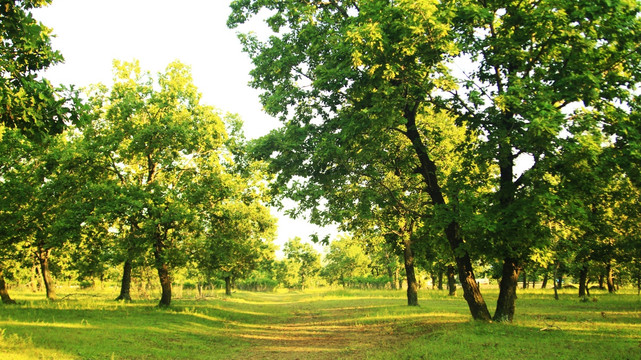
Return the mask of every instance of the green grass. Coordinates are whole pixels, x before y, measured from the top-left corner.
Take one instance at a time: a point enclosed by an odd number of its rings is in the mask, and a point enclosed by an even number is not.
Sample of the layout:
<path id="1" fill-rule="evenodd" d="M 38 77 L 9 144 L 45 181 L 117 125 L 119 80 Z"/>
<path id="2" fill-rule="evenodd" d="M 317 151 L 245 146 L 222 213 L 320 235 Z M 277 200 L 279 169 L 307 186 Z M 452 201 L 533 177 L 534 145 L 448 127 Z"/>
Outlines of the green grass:
<path id="1" fill-rule="evenodd" d="M 15 291 L 10 294 L 20 303 L 12 306 L 0 305 L 0 359 L 7 359 L 365 359 L 641 359 L 641 298 L 636 293 L 623 291 L 614 295 L 593 290 L 593 297 L 598 301 L 580 302 L 574 291 L 563 291 L 560 301 L 555 301 L 550 290 L 520 290 L 515 321 L 511 324 L 489 324 L 472 321 L 461 295 L 453 298 L 440 291 L 423 290 L 419 295 L 420 307 L 407 307 L 404 291 L 316 290 L 301 292 L 258 293 L 238 292 L 228 299 L 221 293 L 213 293 L 203 301 L 185 291 L 182 299 L 176 299 L 170 309 L 157 309 L 155 300 L 140 300 L 129 303 L 114 302 L 115 290 L 96 291 L 72 290 L 66 293 L 61 288 L 58 302 L 47 302 L 43 295 Z M 486 289 L 484 293 L 487 303 L 493 306 L 497 295 L 496 290 Z"/>

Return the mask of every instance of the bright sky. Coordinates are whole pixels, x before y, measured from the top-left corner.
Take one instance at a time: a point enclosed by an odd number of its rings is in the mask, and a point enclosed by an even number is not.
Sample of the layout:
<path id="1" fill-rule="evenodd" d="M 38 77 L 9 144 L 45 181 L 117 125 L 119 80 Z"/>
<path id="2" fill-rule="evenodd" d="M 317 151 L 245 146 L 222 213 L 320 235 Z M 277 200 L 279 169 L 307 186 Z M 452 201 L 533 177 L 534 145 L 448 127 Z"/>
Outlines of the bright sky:
<path id="1" fill-rule="evenodd" d="M 251 63 L 247 55 L 243 53 L 235 31 L 226 28 L 226 19 L 230 12 L 229 1 L 221 0 L 54 0 L 51 6 L 34 11 L 34 17 L 48 27 L 52 28 L 54 34 L 53 47 L 64 55 L 65 63 L 54 67 L 45 73 L 45 77 L 55 84 L 72 84 L 81 87 L 100 82 L 111 85 L 113 59 L 126 61 L 139 60 L 142 68 L 155 74 L 165 69 L 166 65 L 175 60 L 191 66 L 195 84 L 203 95 L 203 102 L 216 107 L 222 111 L 239 114 L 245 123 L 245 132 L 248 138 L 256 138 L 279 126 L 279 122 L 264 113 L 258 98 L 259 92 L 248 86 Z M 292 220 L 282 214 L 276 214 L 279 218 L 278 244 L 282 244 L 289 239 L 298 236 L 305 240 L 315 231 L 322 236 L 331 233 L 336 233 L 334 229 L 322 230 L 301 220 Z M 257 27 L 252 30 L 258 33 L 262 30 Z"/>

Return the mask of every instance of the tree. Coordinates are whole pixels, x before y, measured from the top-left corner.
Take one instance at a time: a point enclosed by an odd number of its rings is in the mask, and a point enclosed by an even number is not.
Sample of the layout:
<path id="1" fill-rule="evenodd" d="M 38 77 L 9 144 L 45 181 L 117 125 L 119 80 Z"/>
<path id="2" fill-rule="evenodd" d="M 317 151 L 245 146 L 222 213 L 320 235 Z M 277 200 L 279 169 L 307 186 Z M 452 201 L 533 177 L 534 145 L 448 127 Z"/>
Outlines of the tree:
<path id="1" fill-rule="evenodd" d="M 95 165 L 109 174 L 102 185 L 118 196 L 117 201 L 104 204 L 113 207 L 102 212 L 114 214 L 119 220 L 125 252 L 130 256 L 137 249 L 144 248 L 152 252 L 162 291 L 159 306 L 169 306 L 171 302 L 171 268 L 187 262 L 186 253 L 192 239 L 203 230 L 201 218 L 203 208 L 213 199 L 222 199 L 227 189 L 218 187 L 224 180 L 223 168 L 220 162 L 220 152 L 227 136 L 220 116 L 211 107 L 200 105 L 200 97 L 193 83 L 189 68 L 177 62 L 171 63 L 155 80 L 147 73 L 142 72 L 137 62 L 125 63 L 114 61 L 114 83 L 111 90 L 99 85 L 90 96 L 94 109 L 93 121 L 84 130 L 84 136 L 96 158 Z"/>
<path id="2" fill-rule="evenodd" d="M 77 149 L 70 140 L 69 134 L 64 133 L 57 136 L 51 136 L 37 146 L 27 140 L 20 131 L 7 131 L 3 144 L 6 147 L 3 152 L 9 160 L 2 170 L 2 195 L 0 205 L 0 216 L 2 216 L 2 228 L 0 232 L 5 249 L 18 248 L 29 249 L 37 260 L 46 290 L 47 299 L 55 300 L 55 287 L 50 269 L 50 258 L 52 251 L 59 250 L 68 242 L 79 242 L 84 220 L 91 210 L 92 203 L 88 185 L 90 174 L 83 171 L 83 158 L 78 156 Z"/>
<path id="3" fill-rule="evenodd" d="M 353 277 L 362 276 L 367 273 L 370 260 L 365 254 L 360 243 L 353 237 L 342 236 L 332 241 L 329 246 L 329 250 L 324 259 L 325 262 L 322 273 L 325 278 L 327 278 L 329 283 L 339 282 L 344 288 L 346 285 L 346 279 Z"/>
<path id="4" fill-rule="evenodd" d="M 273 11 L 266 21 L 277 34 L 264 41 L 250 35 L 240 36 L 255 65 L 252 85 L 265 91 L 261 98 L 268 113 L 281 116 L 287 125 L 272 136 L 283 142 L 284 146 L 275 146 L 275 165 L 285 185 L 297 176 L 314 181 L 317 177 L 335 169 L 336 159 L 351 159 L 359 151 L 375 159 L 378 145 L 387 143 L 391 133 L 400 133 L 410 141 L 419 165 L 416 170 L 441 218 L 444 232 L 455 258 L 465 298 L 474 319 L 489 320 L 490 314 L 475 281 L 469 248 L 484 248 L 488 256 L 502 259 L 502 276 L 494 321 L 511 321 L 514 317 L 517 280 L 522 264 L 532 250 L 547 245 L 530 228 L 539 224 L 531 201 L 543 202 L 546 195 L 536 187 L 549 160 L 563 143 L 560 134 L 575 119 L 567 109 L 580 103 L 602 114 L 604 109 L 628 102 L 632 87 L 638 81 L 639 3 L 623 1 L 586 4 L 575 1 L 420 1 L 368 1 L 293 2 L 240 0 L 232 3 L 233 12 L 227 23 L 232 27 L 245 22 L 263 8 Z M 482 212 L 488 239 L 466 239 L 452 199 L 444 192 L 438 168 L 426 143 L 426 135 L 416 117 L 427 106 L 434 106 L 457 115 L 484 142 L 468 154 L 479 166 L 498 165 L 495 190 Z M 514 161 L 519 157 L 530 157 L 535 165 L 518 175 Z M 455 61 L 469 63 L 470 71 L 453 70 Z"/>
<path id="5" fill-rule="evenodd" d="M 277 133 L 273 133 L 275 149 L 278 155 L 273 163 L 285 185 L 296 175 L 315 181 L 319 175 L 341 171 L 342 160 L 357 157 L 377 158 L 381 154 L 380 145 L 390 143 L 390 137 L 403 136 L 411 145 L 417 167 L 415 171 L 421 178 L 431 201 L 445 215 L 449 210 L 439 179 L 437 167 L 425 143 L 425 135 L 416 121 L 439 79 L 438 71 L 445 70 L 440 61 L 452 48 L 446 37 L 446 29 L 431 16 L 437 10 L 427 3 L 399 2 L 393 5 L 381 2 L 340 2 L 278 5 L 274 2 L 235 1 L 232 5 L 233 11 L 228 23 L 231 27 L 243 22 L 263 7 L 278 11 L 267 21 L 275 32 L 286 28 L 278 37 L 274 36 L 264 43 L 251 36 L 241 37 L 255 64 L 253 86 L 264 89 L 263 102 L 268 112 L 281 115 L 288 125 Z M 466 299 L 474 318 L 489 320 L 490 316 L 474 278 L 470 257 L 465 249 L 460 227 L 453 216 L 446 216 L 444 231 L 455 254 Z M 304 191 L 308 193 L 315 191 L 314 184 Z"/>
<path id="6" fill-rule="evenodd" d="M 40 72 L 62 61 L 62 55 L 51 48 L 51 31 L 32 17 L 31 10 L 49 4 L 51 0 L 1 0 L 0 5 L 0 109 L 0 140 L 5 127 L 22 130 L 31 140 L 42 140 L 48 134 L 60 134 L 69 122 L 76 122 L 80 116 L 75 110 L 79 103 L 73 91 L 63 89 L 55 89 L 47 80 L 40 77 Z"/>
<path id="7" fill-rule="evenodd" d="M 293 264 L 293 269 L 297 269 L 295 276 L 294 284 L 302 289 L 304 289 L 318 273 L 321 269 L 320 254 L 308 243 L 303 243 L 299 236 L 289 240 L 283 245 L 283 252 L 287 260 L 288 267 Z"/>

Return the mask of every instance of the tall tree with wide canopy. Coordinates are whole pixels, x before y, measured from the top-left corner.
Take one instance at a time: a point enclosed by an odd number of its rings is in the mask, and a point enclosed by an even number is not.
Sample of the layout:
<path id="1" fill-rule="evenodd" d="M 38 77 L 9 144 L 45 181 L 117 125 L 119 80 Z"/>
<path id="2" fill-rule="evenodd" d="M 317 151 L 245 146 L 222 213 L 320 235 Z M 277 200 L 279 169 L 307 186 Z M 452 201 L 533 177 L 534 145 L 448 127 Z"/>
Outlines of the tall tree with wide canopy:
<path id="1" fill-rule="evenodd" d="M 416 121 L 418 115 L 427 104 L 453 112 L 468 122 L 471 130 L 480 132 L 484 145 L 472 153 L 478 164 L 496 163 L 499 169 L 495 195 L 484 211 L 490 238 L 480 239 L 493 256 L 503 259 L 502 280 L 494 321 L 510 321 L 514 316 L 517 278 L 523 261 L 534 247 L 542 246 L 529 230 L 534 222 L 528 198 L 546 162 L 562 144 L 559 135 L 574 118 L 569 109 L 582 105 L 598 111 L 627 102 L 639 74 L 639 3 L 631 1 L 584 2 L 575 0 L 523 1 L 309 1 L 234 0 L 228 24 L 233 27 L 246 22 L 262 10 L 267 10 L 266 21 L 275 33 L 265 40 L 247 33 L 240 36 L 255 65 L 252 85 L 263 90 L 262 100 L 268 113 L 281 116 L 286 126 L 270 136 L 282 142 L 275 149 L 274 167 L 280 171 L 281 184 L 309 193 L 315 190 L 313 185 L 304 190 L 297 176 L 315 183 L 337 169 L 336 159 L 348 159 L 360 152 L 374 158 L 392 133 L 401 133 L 411 142 L 419 166 L 416 170 L 420 175 L 433 203 L 442 215 L 445 234 L 455 257 L 465 298 L 475 319 L 490 320 L 490 314 L 475 282 L 467 243 L 460 224 L 443 189 L 436 164 L 426 144 L 427 135 Z M 534 160 L 534 166 L 521 174 L 517 174 L 515 160 L 521 156 Z"/>
<path id="2" fill-rule="evenodd" d="M 171 302 L 171 268 L 187 261 L 186 250 L 190 241 L 202 230 L 201 212 L 211 198 L 225 198 L 224 177 L 220 154 L 227 135 L 221 118 L 213 108 L 200 104 L 200 95 L 195 87 L 188 67 L 178 62 L 171 63 L 156 79 L 141 70 L 137 62 L 125 63 L 114 61 L 114 82 L 112 90 L 99 85 L 90 97 L 94 108 L 94 120 L 83 130 L 87 145 L 95 156 L 95 165 L 109 174 L 104 179 L 103 186 L 112 188 L 120 200 L 105 202 L 112 209 L 101 209 L 102 213 L 113 213 L 127 233 L 123 240 L 141 242 L 122 246 L 127 250 L 146 248 L 152 252 L 162 291 L 159 306 L 169 306 Z"/>

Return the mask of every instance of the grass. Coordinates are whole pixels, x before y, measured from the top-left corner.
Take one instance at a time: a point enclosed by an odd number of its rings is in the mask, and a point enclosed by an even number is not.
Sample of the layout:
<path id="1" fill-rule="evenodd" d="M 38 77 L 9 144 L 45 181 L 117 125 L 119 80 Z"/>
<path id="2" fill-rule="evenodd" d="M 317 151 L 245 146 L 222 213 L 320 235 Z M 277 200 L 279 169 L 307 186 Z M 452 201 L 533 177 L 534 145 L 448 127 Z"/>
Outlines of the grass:
<path id="1" fill-rule="evenodd" d="M 403 291 L 379 290 L 374 291 L 322 289 L 302 292 L 255 293 L 238 291 L 229 299 L 221 293 L 213 293 L 203 301 L 185 291 L 181 299 L 176 299 L 170 309 L 157 309 L 155 300 L 140 300 L 129 303 L 114 302 L 115 290 L 93 291 L 59 289 L 61 300 L 48 303 L 42 294 L 14 291 L 11 296 L 20 303 L 12 306 L 0 305 L 0 359 L 355 359 L 641 359 L 641 298 L 636 293 L 623 291 L 615 295 L 593 291 L 596 301 L 580 302 L 574 291 L 561 292 L 561 300 L 555 301 L 550 290 L 520 290 L 515 322 L 508 324 L 486 324 L 472 321 L 462 296 L 448 297 L 444 291 L 422 290 L 419 295 L 420 307 L 407 307 Z M 497 295 L 496 290 L 487 289 L 483 291 L 489 305 L 494 305 Z"/>

